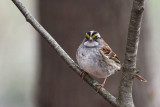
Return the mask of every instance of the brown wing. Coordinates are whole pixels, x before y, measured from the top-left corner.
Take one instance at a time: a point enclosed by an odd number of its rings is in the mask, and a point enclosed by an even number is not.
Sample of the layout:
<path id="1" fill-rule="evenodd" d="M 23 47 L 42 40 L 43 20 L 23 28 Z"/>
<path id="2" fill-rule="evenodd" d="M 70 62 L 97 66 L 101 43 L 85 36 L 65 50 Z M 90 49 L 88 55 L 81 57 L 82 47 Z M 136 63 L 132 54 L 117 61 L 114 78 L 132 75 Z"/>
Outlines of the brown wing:
<path id="1" fill-rule="evenodd" d="M 103 40 L 104 47 L 102 47 L 100 51 L 101 51 L 102 55 L 104 55 L 110 59 L 114 60 L 115 62 L 120 64 L 120 61 L 116 54 L 115 54 L 109 46 L 110 45 L 106 44 Z"/>
<path id="2" fill-rule="evenodd" d="M 103 56 L 108 58 L 114 60 L 115 62 L 120 64 L 120 61 L 116 54 L 115 54 L 109 46 L 108 44 L 103 41 L 104 46 L 105 47 L 101 48 L 100 52 Z M 148 81 L 141 76 L 137 74 L 134 76 L 139 80 L 143 82 L 147 82 Z M 118 71 L 123 71 L 122 67 L 121 70 Z"/>

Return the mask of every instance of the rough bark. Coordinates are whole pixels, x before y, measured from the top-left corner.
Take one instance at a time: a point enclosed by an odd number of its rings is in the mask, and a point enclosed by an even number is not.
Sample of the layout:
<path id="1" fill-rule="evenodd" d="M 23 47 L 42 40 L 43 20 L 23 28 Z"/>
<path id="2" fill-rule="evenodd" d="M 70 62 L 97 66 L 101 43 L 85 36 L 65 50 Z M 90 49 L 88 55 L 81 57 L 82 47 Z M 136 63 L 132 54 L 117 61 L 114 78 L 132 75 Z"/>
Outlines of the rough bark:
<path id="1" fill-rule="evenodd" d="M 134 107 L 133 99 L 132 94 L 133 79 L 136 73 L 136 61 L 138 49 L 139 39 L 140 35 L 141 23 L 143 14 L 142 14 L 144 10 L 144 0 L 134 0 L 133 2 L 133 6 L 132 8 L 130 22 L 128 31 L 128 35 L 126 48 L 124 64 L 123 68 L 123 74 L 122 76 L 120 85 L 119 90 L 119 94 L 118 101 L 120 105 L 120 106 L 125 107 Z"/>

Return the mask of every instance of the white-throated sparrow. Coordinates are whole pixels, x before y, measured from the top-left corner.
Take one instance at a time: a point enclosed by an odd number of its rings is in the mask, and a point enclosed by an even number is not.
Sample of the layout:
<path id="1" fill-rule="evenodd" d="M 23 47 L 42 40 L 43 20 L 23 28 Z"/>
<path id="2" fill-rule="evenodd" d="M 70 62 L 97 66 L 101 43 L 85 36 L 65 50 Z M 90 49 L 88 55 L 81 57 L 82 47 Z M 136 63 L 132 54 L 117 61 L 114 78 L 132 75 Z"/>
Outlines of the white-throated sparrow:
<path id="1" fill-rule="evenodd" d="M 94 31 L 90 31 L 86 33 L 86 37 L 85 38 L 82 42 L 77 51 L 76 55 L 77 61 L 80 67 L 86 72 L 98 78 L 104 78 L 104 82 L 102 84 L 98 84 L 100 85 L 100 89 L 99 87 L 100 90 L 104 85 L 108 76 L 112 75 L 116 71 L 120 71 L 121 69 L 121 65 L 119 59 L 115 53 L 112 50 L 107 43 L 103 40 L 98 32 Z M 137 74 L 136 77 L 140 80 L 146 82 L 146 80 L 142 78 L 142 77 Z"/>

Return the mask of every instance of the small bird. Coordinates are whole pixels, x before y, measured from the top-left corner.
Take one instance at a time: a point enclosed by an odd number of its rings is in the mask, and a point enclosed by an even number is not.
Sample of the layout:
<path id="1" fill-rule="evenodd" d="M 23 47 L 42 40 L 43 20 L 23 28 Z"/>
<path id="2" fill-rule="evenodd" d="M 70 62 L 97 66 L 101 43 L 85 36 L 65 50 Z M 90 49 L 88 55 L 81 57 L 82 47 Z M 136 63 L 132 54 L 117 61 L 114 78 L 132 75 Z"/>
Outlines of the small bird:
<path id="1" fill-rule="evenodd" d="M 98 84 L 100 87 L 98 91 L 104 86 L 107 78 L 108 77 L 113 74 L 116 72 L 114 71 L 121 71 L 122 66 L 119 59 L 115 53 L 112 50 L 106 42 L 105 42 L 97 31 L 92 31 L 94 30 L 87 32 L 86 35 L 85 39 L 82 42 L 77 50 L 76 57 L 77 61 L 79 65 L 84 71 L 81 75 L 83 79 L 83 76 L 84 78 L 86 72 L 98 78 L 104 78 L 104 80 L 102 84 Z M 146 82 L 146 80 L 142 78 L 142 77 L 137 74 L 136 75 L 137 79 L 142 80 L 140 81 Z"/>

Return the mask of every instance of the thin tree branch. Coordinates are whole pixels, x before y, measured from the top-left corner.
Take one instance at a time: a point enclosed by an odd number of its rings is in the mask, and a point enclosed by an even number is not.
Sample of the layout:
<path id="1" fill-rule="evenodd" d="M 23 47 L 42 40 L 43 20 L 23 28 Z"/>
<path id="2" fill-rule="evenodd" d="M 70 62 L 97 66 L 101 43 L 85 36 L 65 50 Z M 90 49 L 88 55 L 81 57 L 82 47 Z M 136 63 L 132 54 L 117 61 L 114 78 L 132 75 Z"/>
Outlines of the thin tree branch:
<path id="1" fill-rule="evenodd" d="M 81 74 L 82 70 L 70 57 L 60 46 L 48 32 L 43 28 L 29 12 L 25 7 L 20 0 L 12 0 L 13 2 L 18 8 L 24 16 L 26 19 L 26 21 L 30 23 L 41 35 L 49 44 L 53 49 L 54 47 L 54 49 L 69 66 L 71 68 L 79 75 Z M 117 103 L 116 98 L 112 95 L 106 90 L 103 87 L 98 93 L 106 100 L 111 104 L 114 106 L 118 106 Z M 87 74 L 84 78 L 85 81 L 93 88 L 97 91 L 98 89 L 98 85 L 97 87 L 98 82 L 88 75 Z"/>
<path id="2" fill-rule="evenodd" d="M 143 14 L 144 8 L 144 0 L 133 0 L 133 6 L 131 12 L 131 16 L 129 25 L 128 34 L 126 49 L 125 56 L 124 64 L 123 69 L 124 71 L 121 80 L 119 88 L 119 93 L 118 102 L 120 106 L 121 107 L 134 107 L 133 99 L 132 95 L 132 91 L 133 79 L 136 73 L 136 60 L 138 48 L 140 34 L 141 22 Z"/>

